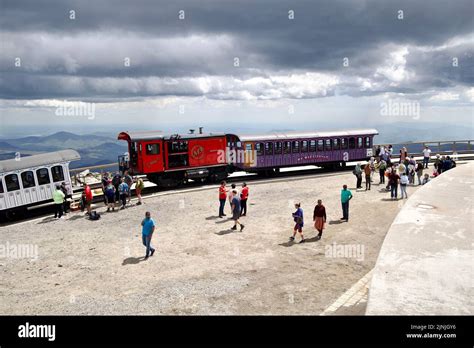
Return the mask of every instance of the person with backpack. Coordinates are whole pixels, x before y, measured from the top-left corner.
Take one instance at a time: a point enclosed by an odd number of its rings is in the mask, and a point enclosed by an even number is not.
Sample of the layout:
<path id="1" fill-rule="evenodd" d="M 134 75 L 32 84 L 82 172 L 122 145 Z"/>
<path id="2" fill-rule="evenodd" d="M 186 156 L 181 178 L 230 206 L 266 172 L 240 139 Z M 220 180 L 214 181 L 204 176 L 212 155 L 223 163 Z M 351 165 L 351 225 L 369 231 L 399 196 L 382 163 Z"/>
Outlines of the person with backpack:
<path id="1" fill-rule="evenodd" d="M 115 209 L 115 188 L 113 185 L 111 180 L 109 180 L 105 189 L 104 195 L 106 196 L 107 204 L 107 212 L 109 212 L 111 208 L 113 212 Z"/>
<path id="2" fill-rule="evenodd" d="M 103 194 L 103 200 L 105 205 L 108 206 L 107 195 L 106 197 L 105 191 L 109 181 L 109 177 L 107 172 L 105 172 L 102 177 L 101 182 L 101 186 Z"/>
<path id="3" fill-rule="evenodd" d="M 418 180 L 418 185 L 422 185 L 422 175 L 423 177 L 424 164 L 420 162 L 417 162 L 416 167 L 415 169 Z"/>
<path id="4" fill-rule="evenodd" d="M 379 174 L 380 180 L 379 185 L 381 184 L 385 184 L 385 171 L 387 167 L 387 165 L 385 161 L 384 160 L 380 160 L 377 165 L 377 167 Z"/>
<path id="5" fill-rule="evenodd" d="M 115 189 L 116 194 L 115 195 L 115 201 L 118 202 L 120 201 L 120 196 L 119 187 L 120 183 L 121 185 L 122 179 L 121 175 L 117 172 L 113 177 L 112 179 L 112 183 Z"/>
<path id="6" fill-rule="evenodd" d="M 366 188 L 365 189 L 366 191 L 371 189 L 371 175 L 372 171 L 368 162 L 364 167 L 365 179 Z"/>
<path id="7" fill-rule="evenodd" d="M 120 210 L 121 210 L 125 209 L 127 202 L 127 198 L 129 194 L 129 188 L 126 182 L 125 183 L 125 178 L 122 178 L 121 182 L 118 188 L 121 202 L 121 206 Z"/>
<path id="8" fill-rule="evenodd" d="M 135 190 L 137 195 L 138 199 L 137 205 L 141 205 L 142 203 L 142 198 L 141 193 L 144 188 L 144 182 L 142 178 L 140 177 L 139 176 L 136 180 Z"/>
<path id="9" fill-rule="evenodd" d="M 127 199 L 128 203 L 130 203 L 131 199 L 131 190 L 133 182 L 133 178 L 129 175 L 128 171 L 125 171 L 124 174 L 124 179 L 126 184 L 127 184 L 129 189 Z"/>
<path id="10" fill-rule="evenodd" d="M 295 239 L 296 233 L 299 232 L 301 239 L 300 243 L 304 243 L 305 241 L 303 233 L 304 219 L 303 215 L 303 211 L 301 207 L 301 203 L 296 203 L 295 206 L 296 210 L 292 215 L 293 219 L 295 223 L 293 231 L 293 235 L 289 238 L 292 243 Z"/>
<path id="11" fill-rule="evenodd" d="M 353 173 L 356 177 L 356 187 L 357 189 L 362 188 L 362 173 L 361 164 L 359 163 L 358 162 L 353 171 Z"/>
<path id="12" fill-rule="evenodd" d="M 392 168 L 388 178 L 388 183 L 390 187 L 391 197 L 392 200 L 396 200 L 398 195 L 397 192 L 400 177 L 397 173 L 395 169 L 396 168 Z M 401 171 L 401 173 L 405 173 L 406 175 L 405 171 Z"/>
<path id="13" fill-rule="evenodd" d="M 400 181 L 400 185 L 401 197 L 403 199 L 405 194 L 405 198 L 409 198 L 408 197 L 406 189 L 409 182 L 409 179 L 407 174 L 405 173 L 401 173 Z"/>
<path id="14" fill-rule="evenodd" d="M 237 190 L 233 190 L 232 200 L 231 202 L 232 216 L 232 220 L 234 220 L 234 225 L 231 229 L 231 230 L 235 230 L 237 229 L 237 225 L 240 225 L 240 231 L 242 231 L 243 230 L 245 226 L 239 222 L 239 218 L 241 214 L 241 210 L 240 199 L 239 199 Z"/>

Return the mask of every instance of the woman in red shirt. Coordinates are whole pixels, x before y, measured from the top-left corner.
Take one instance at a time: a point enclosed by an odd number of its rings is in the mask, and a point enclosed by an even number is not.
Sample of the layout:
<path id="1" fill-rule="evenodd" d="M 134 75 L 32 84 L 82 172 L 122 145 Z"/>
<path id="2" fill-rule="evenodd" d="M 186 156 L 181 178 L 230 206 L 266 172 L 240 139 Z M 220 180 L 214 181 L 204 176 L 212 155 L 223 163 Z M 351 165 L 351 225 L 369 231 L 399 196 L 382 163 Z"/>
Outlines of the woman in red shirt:
<path id="1" fill-rule="evenodd" d="M 221 185 L 219 188 L 219 200 L 220 204 L 219 209 L 219 218 L 221 218 L 227 215 L 224 213 L 224 209 L 227 196 L 226 182 L 222 180 Z"/>
<path id="2" fill-rule="evenodd" d="M 249 190 L 246 183 L 245 182 L 242 184 L 241 199 L 241 216 L 246 216 L 247 208 L 247 202 L 249 191 Z"/>

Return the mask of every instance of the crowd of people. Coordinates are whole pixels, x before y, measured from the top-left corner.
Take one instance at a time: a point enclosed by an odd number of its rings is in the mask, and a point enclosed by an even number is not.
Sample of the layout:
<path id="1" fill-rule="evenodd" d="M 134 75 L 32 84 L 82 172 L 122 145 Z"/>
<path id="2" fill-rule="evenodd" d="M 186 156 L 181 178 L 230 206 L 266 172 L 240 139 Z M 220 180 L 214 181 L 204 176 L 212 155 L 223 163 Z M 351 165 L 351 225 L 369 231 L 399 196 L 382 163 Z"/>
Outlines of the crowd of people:
<path id="1" fill-rule="evenodd" d="M 384 185 L 392 200 L 397 200 L 399 192 L 401 198 L 408 198 L 407 185 L 424 185 L 430 181 L 430 176 L 427 171 L 431 158 L 431 149 L 425 147 L 423 151 L 423 161 L 417 160 L 409 154 L 406 147 L 401 148 L 398 161 L 393 161 L 393 146 L 388 146 L 379 146 L 376 150 L 375 157 L 371 157 L 365 165 L 358 163 L 352 172 L 356 177 L 356 189 L 362 189 L 362 181 L 365 177 L 365 191 L 371 190 L 374 177 L 378 172 L 379 178 L 378 185 Z M 137 206 L 142 204 L 142 191 L 144 187 L 144 180 L 139 177 L 133 178 L 126 170 L 123 175 L 106 173 L 101 178 L 104 204 L 107 208 L 107 212 L 115 210 L 117 203 L 123 210 L 131 201 L 131 187 L 135 183 L 135 191 L 138 199 Z M 218 218 L 226 216 L 225 212 L 226 202 L 228 202 L 233 222 L 231 229 L 236 230 L 239 226 L 241 232 L 246 226 L 239 220 L 247 215 L 247 203 L 249 196 L 249 186 L 244 182 L 239 190 L 234 183 L 228 189 L 226 181 L 222 181 L 218 190 L 219 203 Z M 156 224 L 147 211 L 141 223 L 142 229 L 142 242 L 146 249 L 145 259 L 154 254 L 155 250 L 150 243 Z M 53 198 L 55 205 L 55 217 L 60 218 L 68 209 L 68 193 L 65 183 L 57 186 L 53 194 Z M 321 240 L 327 217 L 326 209 L 319 198 L 313 212 L 313 226 L 318 233 L 315 240 Z M 301 238 L 300 243 L 305 243 L 305 238 L 303 233 L 304 221 L 304 214 L 300 203 L 296 203 L 292 218 L 294 223 L 293 232 L 289 239 L 294 242 L 297 232 Z M 455 167 L 457 163 L 449 156 L 435 155 L 432 177 L 436 177 L 443 172 Z M 347 185 L 343 185 L 340 195 L 342 214 L 341 221 L 349 222 L 349 203 L 353 196 Z M 92 192 L 89 184 L 85 184 L 81 204 L 87 215 L 91 215 Z"/>

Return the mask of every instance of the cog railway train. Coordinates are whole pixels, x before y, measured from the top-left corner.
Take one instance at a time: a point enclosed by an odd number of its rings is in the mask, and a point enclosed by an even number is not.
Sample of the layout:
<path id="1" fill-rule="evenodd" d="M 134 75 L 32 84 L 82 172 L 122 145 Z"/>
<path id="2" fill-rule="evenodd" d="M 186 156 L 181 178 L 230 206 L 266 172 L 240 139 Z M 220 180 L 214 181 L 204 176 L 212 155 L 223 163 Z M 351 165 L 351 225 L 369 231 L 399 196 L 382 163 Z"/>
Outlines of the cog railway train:
<path id="1" fill-rule="evenodd" d="M 119 166 L 122 171 L 129 170 L 133 175 L 143 174 L 160 187 L 170 187 L 179 185 L 188 181 L 217 182 L 224 179 L 230 174 L 237 171 L 256 173 L 268 176 L 278 173 L 281 168 L 298 166 L 313 165 L 330 168 L 344 167 L 347 162 L 367 160 L 373 153 L 373 138 L 379 133 L 374 129 L 367 129 L 321 132 L 279 133 L 259 135 L 245 135 L 213 133 L 204 134 L 201 127 L 198 134 L 168 135 L 156 131 L 134 132 L 121 132 L 117 138 L 128 142 L 128 155 L 119 157 Z M 30 207 L 52 202 L 52 194 L 56 185 L 65 182 L 69 193 L 73 193 L 68 163 L 80 159 L 79 154 L 72 149 L 14 159 L 0 161 L 0 216 L 6 216 L 26 210 Z"/>
<path id="2" fill-rule="evenodd" d="M 149 180 L 160 186 L 176 186 L 190 179 L 213 182 L 219 181 L 236 171 L 252 172 L 269 176 L 279 172 L 280 168 L 297 166 L 312 165 L 331 168 L 344 167 L 346 162 L 353 161 L 366 160 L 373 155 L 373 137 L 379 133 L 374 129 L 367 129 L 321 132 L 278 133 L 259 135 L 245 135 L 210 133 L 203 134 L 200 128 L 199 134 L 165 135 L 159 132 L 123 132 L 118 135 L 118 139 L 128 141 L 128 155 L 119 159 L 122 170 L 127 169 L 134 174 L 146 174 Z"/>

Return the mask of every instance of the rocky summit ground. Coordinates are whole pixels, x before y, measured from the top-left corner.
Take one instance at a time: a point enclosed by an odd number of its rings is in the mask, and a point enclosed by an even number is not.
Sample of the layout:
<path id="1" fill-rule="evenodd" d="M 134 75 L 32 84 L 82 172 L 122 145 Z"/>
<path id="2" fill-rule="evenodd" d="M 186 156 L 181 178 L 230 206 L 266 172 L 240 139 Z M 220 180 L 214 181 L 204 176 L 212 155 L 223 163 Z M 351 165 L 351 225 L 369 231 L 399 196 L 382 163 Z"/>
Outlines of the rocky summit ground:
<path id="1" fill-rule="evenodd" d="M 37 248 L 38 259 L 11 257 L 0 258 L 0 314 L 246 314 L 320 314 L 342 294 L 373 268 L 386 232 L 404 201 L 391 201 L 387 192 L 375 184 L 370 191 L 354 190 L 355 179 L 351 173 L 287 179 L 251 184 L 248 215 L 241 220 L 246 226 L 243 232 L 231 231 L 232 221 L 218 218 L 217 187 L 177 193 L 159 194 L 146 199 L 143 206 L 131 206 L 122 211 L 106 213 L 103 205 L 96 208 L 103 215 L 99 221 L 89 221 L 80 213 L 72 213 L 62 220 L 46 217 L 1 228 L 1 244 L 14 247 L 24 243 Z M 144 262 L 140 223 L 147 210 L 151 211 L 158 227 L 152 241 L 157 250 L 154 256 Z M 291 215 L 296 201 L 301 202 L 305 215 L 306 244 L 288 243 L 294 225 Z M 317 199 L 322 199 L 328 214 L 328 223 L 322 239 L 318 242 L 312 223 L 312 212 Z M 346 182 L 355 194 L 350 207 L 350 222 L 341 224 L 340 189 Z M 340 245 L 358 246 L 360 253 L 351 257 L 346 254 L 328 254 L 328 245 L 335 251 Z M 417 188 L 408 187 L 409 195 Z M 230 216 L 228 204 L 225 211 Z"/>

